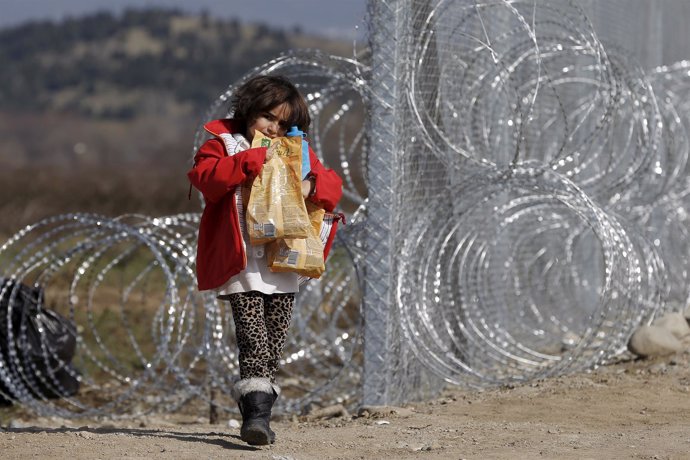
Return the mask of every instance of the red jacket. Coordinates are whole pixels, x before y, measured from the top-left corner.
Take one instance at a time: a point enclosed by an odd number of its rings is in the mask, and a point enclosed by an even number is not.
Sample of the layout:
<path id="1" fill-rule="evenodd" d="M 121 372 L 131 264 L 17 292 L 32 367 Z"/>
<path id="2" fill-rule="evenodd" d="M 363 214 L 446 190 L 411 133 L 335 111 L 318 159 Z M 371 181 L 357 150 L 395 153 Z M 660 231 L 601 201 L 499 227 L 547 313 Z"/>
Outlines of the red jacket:
<path id="1" fill-rule="evenodd" d="M 234 194 L 235 187 L 259 174 L 263 166 L 267 148 L 251 148 L 228 157 L 225 146 L 219 135 L 227 133 L 244 133 L 245 125 L 238 120 L 222 119 L 208 122 L 204 128 L 214 136 L 203 144 L 194 157 L 194 166 L 187 174 L 192 185 L 202 193 L 205 203 L 199 227 L 196 265 L 197 279 L 199 290 L 207 290 L 220 287 L 232 277 L 246 268 L 246 259 Z M 333 211 L 342 194 L 342 181 L 335 171 L 324 167 L 310 148 L 311 175 L 315 177 L 315 193 L 309 199 L 329 212 Z M 334 225 L 324 251 L 324 257 L 328 254 L 334 236 L 336 225 Z"/>

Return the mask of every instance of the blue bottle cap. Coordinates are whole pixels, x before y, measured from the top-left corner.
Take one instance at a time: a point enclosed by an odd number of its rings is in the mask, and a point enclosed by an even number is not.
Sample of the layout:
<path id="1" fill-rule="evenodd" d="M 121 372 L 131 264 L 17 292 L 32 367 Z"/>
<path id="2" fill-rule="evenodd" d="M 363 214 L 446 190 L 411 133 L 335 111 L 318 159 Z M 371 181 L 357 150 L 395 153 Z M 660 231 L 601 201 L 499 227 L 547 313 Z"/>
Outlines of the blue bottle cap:
<path id="1" fill-rule="evenodd" d="M 286 136 L 297 136 L 306 137 L 305 133 L 298 128 L 298 126 L 292 126 L 288 132 L 287 131 Z"/>

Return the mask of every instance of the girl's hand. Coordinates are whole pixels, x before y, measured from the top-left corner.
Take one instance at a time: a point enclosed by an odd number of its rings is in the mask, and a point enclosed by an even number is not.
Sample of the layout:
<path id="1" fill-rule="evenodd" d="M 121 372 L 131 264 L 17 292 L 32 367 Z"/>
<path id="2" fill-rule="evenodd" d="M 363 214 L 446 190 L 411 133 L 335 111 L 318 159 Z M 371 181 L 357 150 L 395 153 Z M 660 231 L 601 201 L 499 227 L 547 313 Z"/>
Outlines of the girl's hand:
<path id="1" fill-rule="evenodd" d="M 269 147 L 268 148 L 266 154 L 265 163 L 271 160 L 273 157 L 277 148 L 278 148 L 278 144 L 276 142 Z"/>
<path id="2" fill-rule="evenodd" d="M 313 186 L 314 188 L 315 183 L 312 177 L 309 178 L 304 180 L 303 180 L 301 184 L 301 189 L 304 200 L 305 199 L 310 196 L 313 191 Z"/>

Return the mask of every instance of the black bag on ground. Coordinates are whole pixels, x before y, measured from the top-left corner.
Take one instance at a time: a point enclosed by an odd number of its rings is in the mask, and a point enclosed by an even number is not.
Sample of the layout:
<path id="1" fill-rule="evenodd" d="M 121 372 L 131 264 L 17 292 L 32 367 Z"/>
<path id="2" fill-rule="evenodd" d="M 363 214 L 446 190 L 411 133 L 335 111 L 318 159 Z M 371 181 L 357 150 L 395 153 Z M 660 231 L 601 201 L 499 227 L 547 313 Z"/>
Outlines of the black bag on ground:
<path id="1" fill-rule="evenodd" d="M 74 324 L 66 318 L 54 311 L 44 307 L 44 295 L 42 287 L 31 287 L 10 279 L 0 278 L 0 359 L 4 365 L 5 377 L 0 374 L 0 403 L 12 403 L 1 394 L 15 397 L 5 381 L 8 377 L 13 384 L 23 386 L 36 397 L 57 398 L 76 394 L 79 388 L 78 371 L 70 365 L 76 351 L 76 329 Z M 12 325 L 12 343 L 10 343 L 8 327 L 8 317 Z M 10 358 L 10 350 L 16 351 L 16 358 Z"/>

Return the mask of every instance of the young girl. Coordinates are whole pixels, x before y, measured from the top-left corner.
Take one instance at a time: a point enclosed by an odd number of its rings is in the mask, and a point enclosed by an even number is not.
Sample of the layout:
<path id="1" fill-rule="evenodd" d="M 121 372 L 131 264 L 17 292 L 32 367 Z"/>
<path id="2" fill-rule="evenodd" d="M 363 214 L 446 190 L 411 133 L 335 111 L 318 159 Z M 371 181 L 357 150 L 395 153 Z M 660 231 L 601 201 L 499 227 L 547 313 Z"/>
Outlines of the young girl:
<path id="1" fill-rule="evenodd" d="M 239 351 L 240 380 L 235 384 L 232 392 L 242 415 L 241 439 L 253 445 L 262 445 L 274 442 L 275 435 L 269 426 L 272 406 L 280 392 L 275 379 L 290 323 L 295 294 L 299 288 L 298 275 L 294 273 L 272 273 L 268 267 L 264 246 L 250 246 L 244 219 L 242 184 L 252 182 L 273 154 L 273 147 L 249 148 L 257 130 L 272 138 L 284 136 L 290 127 L 296 126 L 305 133 L 309 130 L 310 118 L 305 100 L 289 80 L 279 76 L 258 76 L 249 80 L 236 90 L 232 100 L 233 118 L 211 121 L 204 128 L 214 136 L 201 146 L 194 159 L 194 165 L 187 175 L 191 184 L 202 193 L 205 203 L 198 235 L 197 262 L 197 281 L 200 290 L 216 290 L 219 299 L 230 301 Z M 334 171 L 324 167 L 310 148 L 309 152 L 311 171 L 302 184 L 303 197 L 330 212 L 334 209 L 342 194 L 342 180 Z"/>

